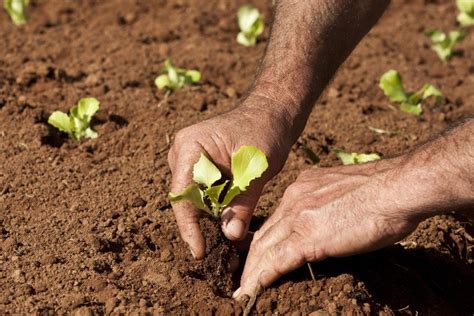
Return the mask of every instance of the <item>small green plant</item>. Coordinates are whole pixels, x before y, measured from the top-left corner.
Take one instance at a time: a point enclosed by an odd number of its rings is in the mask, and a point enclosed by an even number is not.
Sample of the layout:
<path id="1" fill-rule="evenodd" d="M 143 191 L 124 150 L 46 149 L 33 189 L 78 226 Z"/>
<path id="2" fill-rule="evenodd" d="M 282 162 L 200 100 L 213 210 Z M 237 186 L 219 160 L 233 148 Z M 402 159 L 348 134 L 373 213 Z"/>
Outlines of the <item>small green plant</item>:
<path id="1" fill-rule="evenodd" d="M 83 137 L 88 138 L 97 138 L 97 133 L 90 128 L 90 123 L 93 116 L 99 108 L 99 101 L 94 98 L 81 98 L 77 105 L 72 107 L 69 112 L 69 115 L 60 111 L 53 112 L 48 119 L 48 123 L 63 132 L 67 133 L 72 138 L 78 140 Z"/>
<path id="2" fill-rule="evenodd" d="M 263 17 L 258 10 L 254 7 L 250 5 L 245 5 L 240 7 L 237 14 L 238 24 L 240 28 L 240 31 L 237 36 L 237 42 L 242 45 L 247 46 L 253 46 L 256 44 L 257 38 L 264 30 L 264 24 Z"/>
<path id="3" fill-rule="evenodd" d="M 442 31 L 437 29 L 433 29 L 424 33 L 431 39 L 432 43 L 431 47 L 443 61 L 447 61 L 448 59 L 452 57 L 454 50 L 455 45 L 463 40 L 465 36 L 464 32 L 457 30 L 451 31 L 447 34 Z"/>
<path id="4" fill-rule="evenodd" d="M 169 91 L 173 91 L 178 90 L 184 87 L 184 86 L 191 85 L 198 82 L 201 78 L 200 72 L 196 70 L 189 70 L 178 68 L 174 66 L 169 58 L 164 61 L 164 67 L 162 70 L 162 74 L 158 76 L 155 80 L 155 84 L 160 90 L 165 88 Z"/>
<path id="5" fill-rule="evenodd" d="M 252 180 L 259 178 L 268 167 L 267 159 L 264 153 L 254 146 L 242 146 L 232 155 L 231 160 L 232 183 L 229 186 L 229 180 L 223 180 L 220 171 L 202 152 L 199 161 L 193 166 L 193 180 L 195 183 L 185 188 L 183 192 L 179 193 L 169 193 L 170 200 L 174 202 L 185 200 L 193 203 L 195 207 L 208 213 L 217 218 L 224 208 L 238 195 L 246 190 Z"/>
<path id="6" fill-rule="evenodd" d="M 457 21 L 459 22 L 461 26 L 465 27 L 474 25 L 474 0 L 457 0 L 456 3 L 458 8 L 460 12 L 457 17 Z"/>
<path id="7" fill-rule="evenodd" d="M 361 164 L 372 161 L 378 160 L 381 158 L 378 154 L 374 153 L 367 154 L 363 153 L 346 152 L 342 150 L 338 149 L 334 149 L 332 150 L 336 155 L 342 162 L 345 165 Z"/>
<path id="8" fill-rule="evenodd" d="M 26 10 L 27 7 L 29 3 L 29 0 L 4 0 L 4 9 L 6 10 L 10 17 L 12 21 L 15 25 L 22 25 L 26 23 L 27 23 Z"/>
<path id="9" fill-rule="evenodd" d="M 380 80 L 379 87 L 383 90 L 385 95 L 389 97 L 390 101 L 400 103 L 400 109 L 404 112 L 416 115 L 420 115 L 422 113 L 422 109 L 421 105 L 424 100 L 430 97 L 435 97 L 437 102 L 441 102 L 445 99 L 442 93 L 432 85 L 426 84 L 419 90 L 415 92 L 406 92 L 403 86 L 402 79 L 398 72 L 394 70 L 390 70 L 383 74 Z"/>

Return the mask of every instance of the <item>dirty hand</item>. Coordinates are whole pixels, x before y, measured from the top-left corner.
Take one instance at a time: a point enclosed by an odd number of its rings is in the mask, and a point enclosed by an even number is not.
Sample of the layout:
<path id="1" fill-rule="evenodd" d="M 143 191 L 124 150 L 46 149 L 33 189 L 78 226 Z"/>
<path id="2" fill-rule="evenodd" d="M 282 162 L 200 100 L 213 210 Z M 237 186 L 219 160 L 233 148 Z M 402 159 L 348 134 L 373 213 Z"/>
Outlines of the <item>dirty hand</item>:
<path id="1" fill-rule="evenodd" d="M 179 193 L 192 182 L 192 172 L 193 166 L 198 160 L 201 152 L 208 156 L 226 176 L 230 178 L 230 167 L 231 155 L 243 145 L 254 145 L 266 154 L 270 166 L 262 177 L 252 182 L 248 190 L 237 196 L 224 211 L 222 217 L 222 226 L 225 236 L 231 240 L 241 240 L 246 236 L 250 220 L 265 183 L 280 171 L 285 162 L 294 139 L 292 139 L 291 125 L 283 115 L 278 115 L 274 105 L 269 99 L 262 97 L 249 96 L 238 108 L 226 113 L 183 129 L 176 134 L 173 144 L 169 152 L 168 160 L 172 173 L 172 181 L 171 192 Z M 194 257 L 199 259 L 205 256 L 205 243 L 199 225 L 199 219 L 200 211 L 187 202 L 177 202 L 172 205 L 182 238 L 189 246 Z"/>
<path id="2" fill-rule="evenodd" d="M 378 249 L 400 240 L 413 231 L 419 222 L 428 217 L 454 210 L 472 213 L 474 206 L 474 162 L 474 119 L 468 119 L 412 152 L 396 158 L 359 165 L 321 169 L 313 168 L 303 172 L 296 181 L 286 191 L 279 206 L 274 213 L 254 236 L 241 280 L 241 286 L 234 294 L 235 299 L 245 295 L 253 295 L 259 286 L 268 286 L 282 275 L 291 271 L 310 261 L 320 261 L 328 257 L 342 257 Z"/>
<path id="3" fill-rule="evenodd" d="M 255 234 L 241 280 L 241 286 L 234 294 L 234 298 L 253 295 L 259 286 L 266 287 L 283 275 L 309 262 L 320 261 L 328 257 L 340 257 L 381 248 L 400 240 L 413 230 L 419 221 L 408 217 L 403 209 L 394 198 L 405 192 L 399 192 L 394 180 L 398 172 L 398 158 L 359 165 L 330 168 L 313 168 L 302 172 L 294 184 L 288 187 L 279 206 L 274 213 Z"/>

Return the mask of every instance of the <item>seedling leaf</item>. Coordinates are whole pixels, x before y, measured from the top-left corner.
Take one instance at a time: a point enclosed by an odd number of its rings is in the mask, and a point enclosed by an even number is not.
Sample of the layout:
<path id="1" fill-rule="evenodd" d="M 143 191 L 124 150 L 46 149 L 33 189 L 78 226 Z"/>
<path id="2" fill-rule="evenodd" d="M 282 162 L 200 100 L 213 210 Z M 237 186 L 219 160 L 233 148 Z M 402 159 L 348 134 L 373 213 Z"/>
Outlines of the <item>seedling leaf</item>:
<path id="1" fill-rule="evenodd" d="M 457 17 L 457 19 L 461 26 L 467 27 L 468 26 L 474 25 L 474 0 L 457 0 L 456 3 L 458 8 L 460 12 Z"/>
<path id="2" fill-rule="evenodd" d="M 367 154 L 363 153 L 351 153 L 338 149 L 333 149 L 333 151 L 342 162 L 345 166 L 346 165 L 360 164 L 376 160 L 378 160 L 381 158 L 378 154 L 374 153 Z"/>
<path id="3" fill-rule="evenodd" d="M 77 140 L 83 137 L 88 138 L 97 138 L 97 133 L 90 128 L 90 124 L 92 117 L 99 109 L 99 101 L 94 98 L 84 98 L 79 100 L 78 104 L 70 109 L 69 114 L 58 111 L 53 112 L 48 119 L 48 123 L 61 131 L 66 133 L 71 137 Z"/>
<path id="4" fill-rule="evenodd" d="M 72 133 L 71 125 L 69 117 L 67 114 L 60 111 L 56 111 L 52 113 L 48 119 L 48 123 L 63 132 L 70 134 Z"/>
<path id="5" fill-rule="evenodd" d="M 170 59 L 166 59 L 162 70 L 162 74 L 155 78 L 155 84 L 158 89 L 167 89 L 171 91 L 179 90 L 185 86 L 194 84 L 200 81 L 201 75 L 199 71 L 195 70 L 188 70 L 175 67 L 172 63 Z"/>
<path id="6" fill-rule="evenodd" d="M 215 182 L 221 178 L 221 173 L 217 167 L 203 154 L 201 154 L 199 161 L 194 165 L 193 170 L 193 179 L 196 183 L 204 185 L 207 187 L 211 187 Z"/>
<path id="7" fill-rule="evenodd" d="M 171 85 L 171 82 L 168 76 L 169 75 L 164 74 L 163 75 L 159 75 L 155 80 L 155 84 L 160 90 L 165 88 L 166 87 Z"/>
<path id="8" fill-rule="evenodd" d="M 241 31 L 237 34 L 237 42 L 245 46 L 252 46 L 256 44 L 257 38 L 264 30 L 264 24 L 263 17 L 258 10 L 254 7 L 250 5 L 245 5 L 240 7 L 237 13 L 238 24 Z"/>
<path id="9" fill-rule="evenodd" d="M 415 115 L 419 115 L 423 112 L 421 107 L 422 101 L 435 95 L 437 102 L 442 102 L 444 98 L 443 94 L 435 87 L 429 84 L 425 84 L 421 89 L 415 92 L 406 92 L 403 87 L 402 79 L 396 70 L 390 70 L 381 76 L 379 86 L 384 92 L 385 95 L 389 97 L 390 101 L 400 103 L 400 109 L 405 112 Z"/>
<path id="10" fill-rule="evenodd" d="M 93 98 L 82 98 L 78 103 L 77 107 L 78 109 L 78 114 L 81 119 L 87 122 L 90 122 L 93 115 L 98 111 L 99 107 L 99 102 L 97 99 Z"/>
<path id="11" fill-rule="evenodd" d="M 395 102 L 402 102 L 406 100 L 407 96 L 404 90 L 403 86 L 402 79 L 398 72 L 394 70 L 390 70 L 381 76 L 379 87 L 384 91 L 385 95 L 389 97 L 390 101 Z"/>
<path id="12" fill-rule="evenodd" d="M 205 203 L 204 200 L 204 196 L 203 192 L 198 186 L 194 184 L 195 185 L 191 185 L 186 188 L 182 192 L 178 194 L 170 193 L 169 196 L 170 201 L 175 202 L 186 200 L 192 203 L 197 208 L 205 211 L 211 213 L 210 209 L 208 207 Z"/>
<path id="13" fill-rule="evenodd" d="M 422 112 L 421 104 L 414 105 L 404 102 L 403 101 L 400 105 L 401 112 L 402 111 L 411 114 L 416 115 L 420 115 Z"/>
<path id="14" fill-rule="evenodd" d="M 4 0 L 4 9 L 6 10 L 10 17 L 12 21 L 15 25 L 22 25 L 27 23 L 26 10 L 27 7 L 29 3 L 29 0 Z"/>
<path id="15" fill-rule="evenodd" d="M 430 97 L 434 97 L 436 98 L 436 102 L 443 102 L 444 100 L 444 95 L 441 93 L 442 92 L 432 85 L 428 84 L 425 84 L 423 88 L 422 87 L 423 91 L 422 100 L 424 100 Z"/>
<path id="16" fill-rule="evenodd" d="M 221 180 L 222 175 L 218 168 L 202 153 L 199 160 L 193 165 L 193 179 L 197 184 L 193 184 L 188 187 L 181 193 L 169 193 L 170 200 L 174 202 L 185 200 L 192 202 L 197 208 L 208 212 L 217 218 L 220 213 L 237 195 L 246 190 L 251 181 L 261 176 L 268 167 L 268 163 L 266 157 L 258 148 L 251 146 L 243 146 L 231 156 L 231 168 L 233 176 L 232 185 L 228 186 L 229 180 L 213 185 L 219 180 Z M 198 184 L 206 188 L 203 189 L 199 188 Z"/>
<path id="17" fill-rule="evenodd" d="M 356 157 L 357 164 L 360 164 L 372 161 L 378 160 L 381 158 L 378 154 L 374 153 L 369 154 L 365 154 L 361 153 L 363 154 L 357 154 Z"/>
<path id="18" fill-rule="evenodd" d="M 219 199 L 220 195 L 228 183 L 230 181 L 226 180 L 224 183 L 210 187 L 207 188 L 205 192 L 205 196 L 206 194 L 209 198 L 212 206 L 215 207 L 219 207 Z"/>
<path id="19" fill-rule="evenodd" d="M 425 33 L 431 40 L 433 44 L 432 44 L 431 48 L 436 52 L 439 58 L 446 61 L 453 56 L 454 50 L 455 45 L 463 40 L 465 36 L 464 32 L 457 30 L 452 31 L 447 35 L 442 31 L 437 29 L 433 29 Z"/>
<path id="20" fill-rule="evenodd" d="M 253 146 L 242 146 L 237 152 L 232 155 L 231 169 L 232 169 L 233 180 L 232 187 L 239 187 L 240 191 L 245 191 L 248 186 L 253 179 L 259 178 L 268 167 L 268 163 L 266 158 L 264 154 L 257 148 Z"/>

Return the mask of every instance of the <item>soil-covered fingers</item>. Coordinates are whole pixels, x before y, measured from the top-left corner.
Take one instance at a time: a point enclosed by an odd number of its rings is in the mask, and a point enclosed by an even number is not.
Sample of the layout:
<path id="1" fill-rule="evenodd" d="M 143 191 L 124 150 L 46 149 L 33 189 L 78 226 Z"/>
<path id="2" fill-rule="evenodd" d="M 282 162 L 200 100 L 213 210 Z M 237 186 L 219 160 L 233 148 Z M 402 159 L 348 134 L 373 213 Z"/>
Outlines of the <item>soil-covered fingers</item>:
<path id="1" fill-rule="evenodd" d="M 203 258 L 205 254 L 205 241 L 200 229 L 199 220 L 199 211 L 190 203 L 185 201 L 173 202 L 172 206 L 181 236 L 185 242 L 189 245 L 191 252 L 194 258 L 199 259 Z M 200 153 L 198 149 L 179 153 L 176 155 L 175 151 L 170 151 L 168 158 L 171 167 L 172 177 L 171 192 L 176 193 L 182 192 L 186 187 L 192 183 L 192 169 L 194 164 L 198 158 Z"/>
<path id="2" fill-rule="evenodd" d="M 245 265 L 243 273 L 241 279 L 241 285 L 247 282 L 247 280 L 251 279 L 256 269 L 259 265 L 263 257 L 267 251 L 283 240 L 289 237 L 293 231 L 293 222 L 294 218 L 291 216 L 287 216 L 274 225 L 266 232 L 264 236 L 257 240 L 253 239 L 250 249 Z"/>
<path id="3" fill-rule="evenodd" d="M 287 238 L 279 241 L 275 244 L 265 250 L 261 255 L 260 259 L 255 265 L 252 270 L 241 282 L 241 287 L 235 292 L 233 296 L 235 299 L 239 299 L 245 295 L 250 296 L 256 295 L 256 292 L 259 287 L 266 287 L 270 285 L 279 278 L 285 274 L 290 272 L 302 266 L 306 261 L 304 253 L 300 246 L 300 236 L 292 232 Z"/>

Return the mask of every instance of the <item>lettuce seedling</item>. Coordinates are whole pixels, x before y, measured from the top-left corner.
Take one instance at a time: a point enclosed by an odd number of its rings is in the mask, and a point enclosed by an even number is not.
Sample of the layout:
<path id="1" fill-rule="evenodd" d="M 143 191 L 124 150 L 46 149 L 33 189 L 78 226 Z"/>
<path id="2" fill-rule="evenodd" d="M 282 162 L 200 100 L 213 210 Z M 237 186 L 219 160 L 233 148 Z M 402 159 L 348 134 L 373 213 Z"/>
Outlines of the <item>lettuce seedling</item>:
<path id="1" fill-rule="evenodd" d="M 263 17 L 258 10 L 258 9 L 250 5 L 245 5 L 240 7 L 237 14 L 238 24 L 240 28 L 240 31 L 237 36 L 237 42 L 245 46 L 253 46 L 256 44 L 257 38 L 264 30 L 264 24 Z"/>
<path id="2" fill-rule="evenodd" d="M 474 25 L 474 0 L 457 0 L 456 3 L 458 8 L 460 12 L 457 17 L 457 21 L 459 22 L 461 26 L 465 27 Z"/>
<path id="3" fill-rule="evenodd" d="M 10 17 L 12 21 L 15 25 L 22 25 L 26 23 L 27 23 L 26 10 L 27 7 L 29 3 L 29 0 L 4 0 L 4 9 L 6 10 Z"/>
<path id="4" fill-rule="evenodd" d="M 171 91 L 179 90 L 180 89 L 187 85 L 191 85 L 198 82 L 201 78 L 200 72 L 196 70 L 188 70 L 175 67 L 172 63 L 170 59 L 166 59 L 164 63 L 164 67 L 162 70 L 162 74 L 158 76 L 155 80 L 155 84 L 160 90 L 165 88 Z"/>
<path id="5" fill-rule="evenodd" d="M 350 153 L 339 149 L 334 149 L 332 150 L 342 162 L 345 165 L 361 164 L 372 161 L 378 160 L 381 158 L 378 154 L 374 153 L 367 154 L 361 153 L 353 153 L 355 152 Z"/>
<path id="6" fill-rule="evenodd" d="M 48 119 L 48 123 L 63 132 L 67 133 L 72 138 L 78 140 L 83 137 L 88 138 L 97 138 L 97 133 L 90 128 L 90 123 L 93 116 L 99 108 L 99 101 L 94 98 L 81 98 L 77 105 L 72 107 L 69 112 L 69 115 L 60 111 L 53 112 Z"/>
<path id="7" fill-rule="evenodd" d="M 231 156 L 231 162 L 232 182 L 229 186 L 229 180 L 223 181 L 221 172 L 202 152 L 200 158 L 193 168 L 193 180 L 195 183 L 187 187 L 180 193 L 170 193 L 169 197 L 172 202 L 176 202 L 185 200 L 193 203 L 195 207 L 208 213 L 217 218 L 224 208 L 238 195 L 246 190 L 252 180 L 259 178 L 268 167 L 267 159 L 264 153 L 254 146 L 243 146 Z"/>
<path id="8" fill-rule="evenodd" d="M 425 84 L 421 89 L 415 92 L 406 92 L 403 86 L 402 79 L 398 72 L 394 70 L 390 70 L 383 74 L 380 80 L 379 87 L 383 90 L 385 95 L 389 97 L 390 101 L 400 103 L 400 109 L 405 112 L 416 115 L 420 115 L 422 111 L 421 105 L 422 101 L 430 97 L 436 97 L 436 102 L 442 102 L 444 98 L 443 94 L 433 86 L 429 84 Z"/>
<path id="9" fill-rule="evenodd" d="M 442 31 L 437 29 L 433 29 L 424 33 L 430 38 L 433 43 L 431 47 L 443 61 L 447 61 L 448 59 L 452 57 L 454 50 L 455 45 L 463 40 L 465 36 L 464 32 L 457 30 L 451 31 L 447 34 Z"/>

